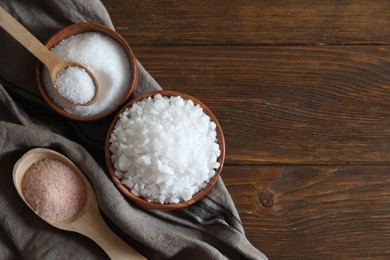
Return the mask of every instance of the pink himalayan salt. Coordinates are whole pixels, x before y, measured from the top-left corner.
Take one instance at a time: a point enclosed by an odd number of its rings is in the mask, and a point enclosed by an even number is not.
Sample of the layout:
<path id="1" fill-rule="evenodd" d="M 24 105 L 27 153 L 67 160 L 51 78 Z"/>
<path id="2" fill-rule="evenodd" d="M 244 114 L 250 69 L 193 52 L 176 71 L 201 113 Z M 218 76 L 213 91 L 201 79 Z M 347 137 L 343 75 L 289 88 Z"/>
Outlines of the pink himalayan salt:
<path id="1" fill-rule="evenodd" d="M 69 220 L 79 212 L 82 208 L 86 199 L 86 190 L 82 179 L 72 168 L 61 161 L 52 159 L 43 159 L 34 163 L 26 172 L 22 180 L 22 189 L 23 195 L 27 202 L 37 215 L 46 220 L 58 222 Z"/>

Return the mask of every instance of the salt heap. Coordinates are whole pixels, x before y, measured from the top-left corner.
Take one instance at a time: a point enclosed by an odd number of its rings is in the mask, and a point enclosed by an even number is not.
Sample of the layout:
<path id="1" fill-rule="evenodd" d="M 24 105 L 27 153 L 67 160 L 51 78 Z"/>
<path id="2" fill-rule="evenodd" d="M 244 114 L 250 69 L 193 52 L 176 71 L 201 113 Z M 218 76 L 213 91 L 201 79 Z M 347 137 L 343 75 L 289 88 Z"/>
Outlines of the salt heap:
<path id="1" fill-rule="evenodd" d="M 42 159 L 32 164 L 27 170 L 24 176 L 23 175 L 21 186 L 23 195 L 29 205 L 34 211 L 38 215 L 42 218 L 49 221 L 60 222 L 67 221 L 71 219 L 79 213 L 83 207 L 86 200 L 86 189 L 83 181 L 79 175 L 72 168 L 61 161 L 53 159 Z"/>
<path id="2" fill-rule="evenodd" d="M 88 73 L 84 69 L 74 66 L 70 66 L 60 71 L 57 76 L 55 84 L 58 91 L 61 96 L 66 98 L 76 104 L 84 104 L 92 100 L 95 95 L 95 88 L 94 83 L 92 79 Z"/>
<path id="3" fill-rule="evenodd" d="M 124 96 L 130 84 L 131 67 L 128 57 L 120 44 L 114 39 L 108 36 L 98 32 L 87 32 L 72 36 L 63 40 L 51 49 L 54 54 L 64 59 L 80 63 L 90 70 L 97 80 L 99 87 L 99 94 L 93 104 L 86 106 L 73 104 L 61 96 L 55 87 L 54 89 L 47 67 L 43 71 L 43 83 L 50 98 L 60 107 L 69 113 L 78 116 L 89 117 L 101 114 L 114 108 L 121 100 Z"/>
<path id="4" fill-rule="evenodd" d="M 110 142 L 111 159 L 114 165 L 115 173 L 124 185 L 130 189 L 131 193 L 148 201 L 164 204 L 173 204 L 188 200 L 206 186 L 209 181 L 215 174 L 215 170 L 220 166 L 217 160 L 220 155 L 220 149 L 217 142 L 216 125 L 203 111 L 199 105 L 195 105 L 191 100 L 185 100 L 180 97 L 164 97 L 158 94 L 153 97 L 149 97 L 135 103 L 124 111 L 117 122 L 111 135 Z"/>

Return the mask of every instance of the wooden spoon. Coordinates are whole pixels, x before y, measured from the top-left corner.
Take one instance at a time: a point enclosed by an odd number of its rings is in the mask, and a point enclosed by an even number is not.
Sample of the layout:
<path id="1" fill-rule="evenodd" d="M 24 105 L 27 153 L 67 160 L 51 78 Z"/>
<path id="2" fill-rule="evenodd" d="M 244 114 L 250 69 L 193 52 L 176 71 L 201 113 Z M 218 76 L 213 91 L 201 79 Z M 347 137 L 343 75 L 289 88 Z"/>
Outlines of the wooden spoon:
<path id="1" fill-rule="evenodd" d="M 58 73 L 64 69 L 70 67 L 77 67 L 83 70 L 88 73 L 93 82 L 95 88 L 94 95 L 90 101 L 84 103 L 80 102 L 71 101 L 67 96 L 60 93 L 62 97 L 73 103 L 77 105 L 90 105 L 95 102 L 98 94 L 99 86 L 96 78 L 91 71 L 84 66 L 76 62 L 64 60 L 56 56 L 49 50 L 23 26 L 4 9 L 0 5 L 0 26 L 6 31 L 30 52 L 42 62 L 47 68 L 50 74 L 51 79 L 55 88 L 56 88 L 56 81 Z"/>
<path id="2" fill-rule="evenodd" d="M 54 222 L 41 218 L 46 222 L 60 229 L 80 233 L 92 239 L 108 254 L 111 259 L 146 259 L 140 254 L 118 237 L 107 225 L 100 214 L 95 193 L 91 185 L 85 176 L 77 166 L 65 156 L 52 150 L 44 148 L 36 148 L 29 151 L 18 160 L 13 169 L 13 181 L 17 191 L 20 196 L 29 207 L 33 210 L 27 202 L 23 195 L 21 185 L 23 177 L 26 171 L 36 162 L 43 159 L 53 159 L 61 161 L 68 165 L 78 173 L 85 184 L 86 192 L 86 200 L 83 209 L 70 220 L 63 222 Z"/>

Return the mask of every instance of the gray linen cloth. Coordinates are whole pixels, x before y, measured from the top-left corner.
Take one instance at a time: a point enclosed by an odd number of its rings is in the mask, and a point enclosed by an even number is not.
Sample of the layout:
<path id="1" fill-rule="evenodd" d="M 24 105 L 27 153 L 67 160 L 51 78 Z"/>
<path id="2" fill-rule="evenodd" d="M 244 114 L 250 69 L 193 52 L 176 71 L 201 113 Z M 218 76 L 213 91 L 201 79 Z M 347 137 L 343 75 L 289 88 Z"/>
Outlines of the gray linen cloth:
<path id="1" fill-rule="evenodd" d="M 124 240 L 150 259 L 267 259 L 246 238 L 239 216 L 221 178 L 207 196 L 193 205 L 184 209 L 171 211 L 148 210 L 135 205 L 121 194 L 109 178 L 105 167 L 103 153 L 104 137 L 111 117 L 101 121 L 89 123 L 74 122 L 61 117 L 53 112 L 43 101 L 36 87 L 34 70 L 36 62 L 35 58 L 5 32 L 0 28 L 0 130 L 0 259 L 107 259 L 106 254 L 91 240 L 76 233 L 59 230 L 47 224 L 34 214 L 19 197 L 12 183 L 12 168 L 17 160 L 30 149 L 38 147 L 47 147 L 66 155 L 87 175 L 97 194 L 100 209 L 110 227 Z M 24 25 L 39 39 L 44 42 L 57 30 L 69 24 L 81 22 L 96 22 L 114 28 L 107 12 L 102 3 L 96 0 L 88 1 L 74 0 L 70 1 L 34 0 L 19 1 L 3 0 L 0 4 Z M 161 88 L 139 63 L 139 80 L 136 95 Z"/>

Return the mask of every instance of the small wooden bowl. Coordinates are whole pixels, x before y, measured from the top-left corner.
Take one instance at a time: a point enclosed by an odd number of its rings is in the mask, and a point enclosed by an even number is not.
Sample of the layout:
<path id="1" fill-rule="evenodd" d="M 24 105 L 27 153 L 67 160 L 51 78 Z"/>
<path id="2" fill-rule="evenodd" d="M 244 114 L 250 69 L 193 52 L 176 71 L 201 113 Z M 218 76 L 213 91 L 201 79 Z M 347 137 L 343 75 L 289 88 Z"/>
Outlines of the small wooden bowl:
<path id="1" fill-rule="evenodd" d="M 173 210 L 189 206 L 199 200 L 208 193 L 215 184 L 219 177 L 223 166 L 225 155 L 225 142 L 223 133 L 220 124 L 214 115 L 207 106 L 202 103 L 202 102 L 191 96 L 181 92 L 166 90 L 156 91 L 145 94 L 134 99 L 128 103 L 119 111 L 110 125 L 106 136 L 105 145 L 105 161 L 111 177 L 113 181 L 120 191 L 126 196 L 138 204 L 146 208 L 164 210 Z M 111 134 L 119 118 L 119 115 L 123 113 L 126 108 L 130 107 L 135 103 L 145 98 L 156 95 L 157 93 L 167 97 L 178 96 L 186 100 L 192 100 L 195 105 L 199 104 L 203 109 L 204 113 L 210 117 L 211 121 L 216 124 L 216 128 L 218 143 L 221 152 L 218 161 L 220 165 L 218 169 L 216 169 L 215 174 L 210 180 L 206 187 L 192 197 L 190 200 L 181 202 L 176 204 L 164 204 L 149 202 L 140 197 L 133 195 L 127 187 L 122 184 L 119 178 L 115 175 L 114 166 L 111 160 L 110 141 Z"/>
<path id="2" fill-rule="evenodd" d="M 57 32 L 46 42 L 45 46 L 49 49 L 53 47 L 63 40 L 77 34 L 87 32 L 99 32 L 108 36 L 116 40 L 123 48 L 128 57 L 130 63 L 131 69 L 130 75 L 131 79 L 126 93 L 117 105 L 112 108 L 112 109 L 100 114 L 86 117 L 82 116 L 77 116 L 67 112 L 62 108 L 52 101 L 46 90 L 42 77 L 44 65 L 40 62 L 37 63 L 36 70 L 36 77 L 38 88 L 46 103 L 55 111 L 61 115 L 70 119 L 80 121 L 93 121 L 101 119 L 115 112 L 125 104 L 129 98 L 134 92 L 136 88 L 138 79 L 138 69 L 136 63 L 136 59 L 130 47 L 126 41 L 121 35 L 109 28 L 100 24 L 90 23 L 78 23 L 63 28 Z"/>

